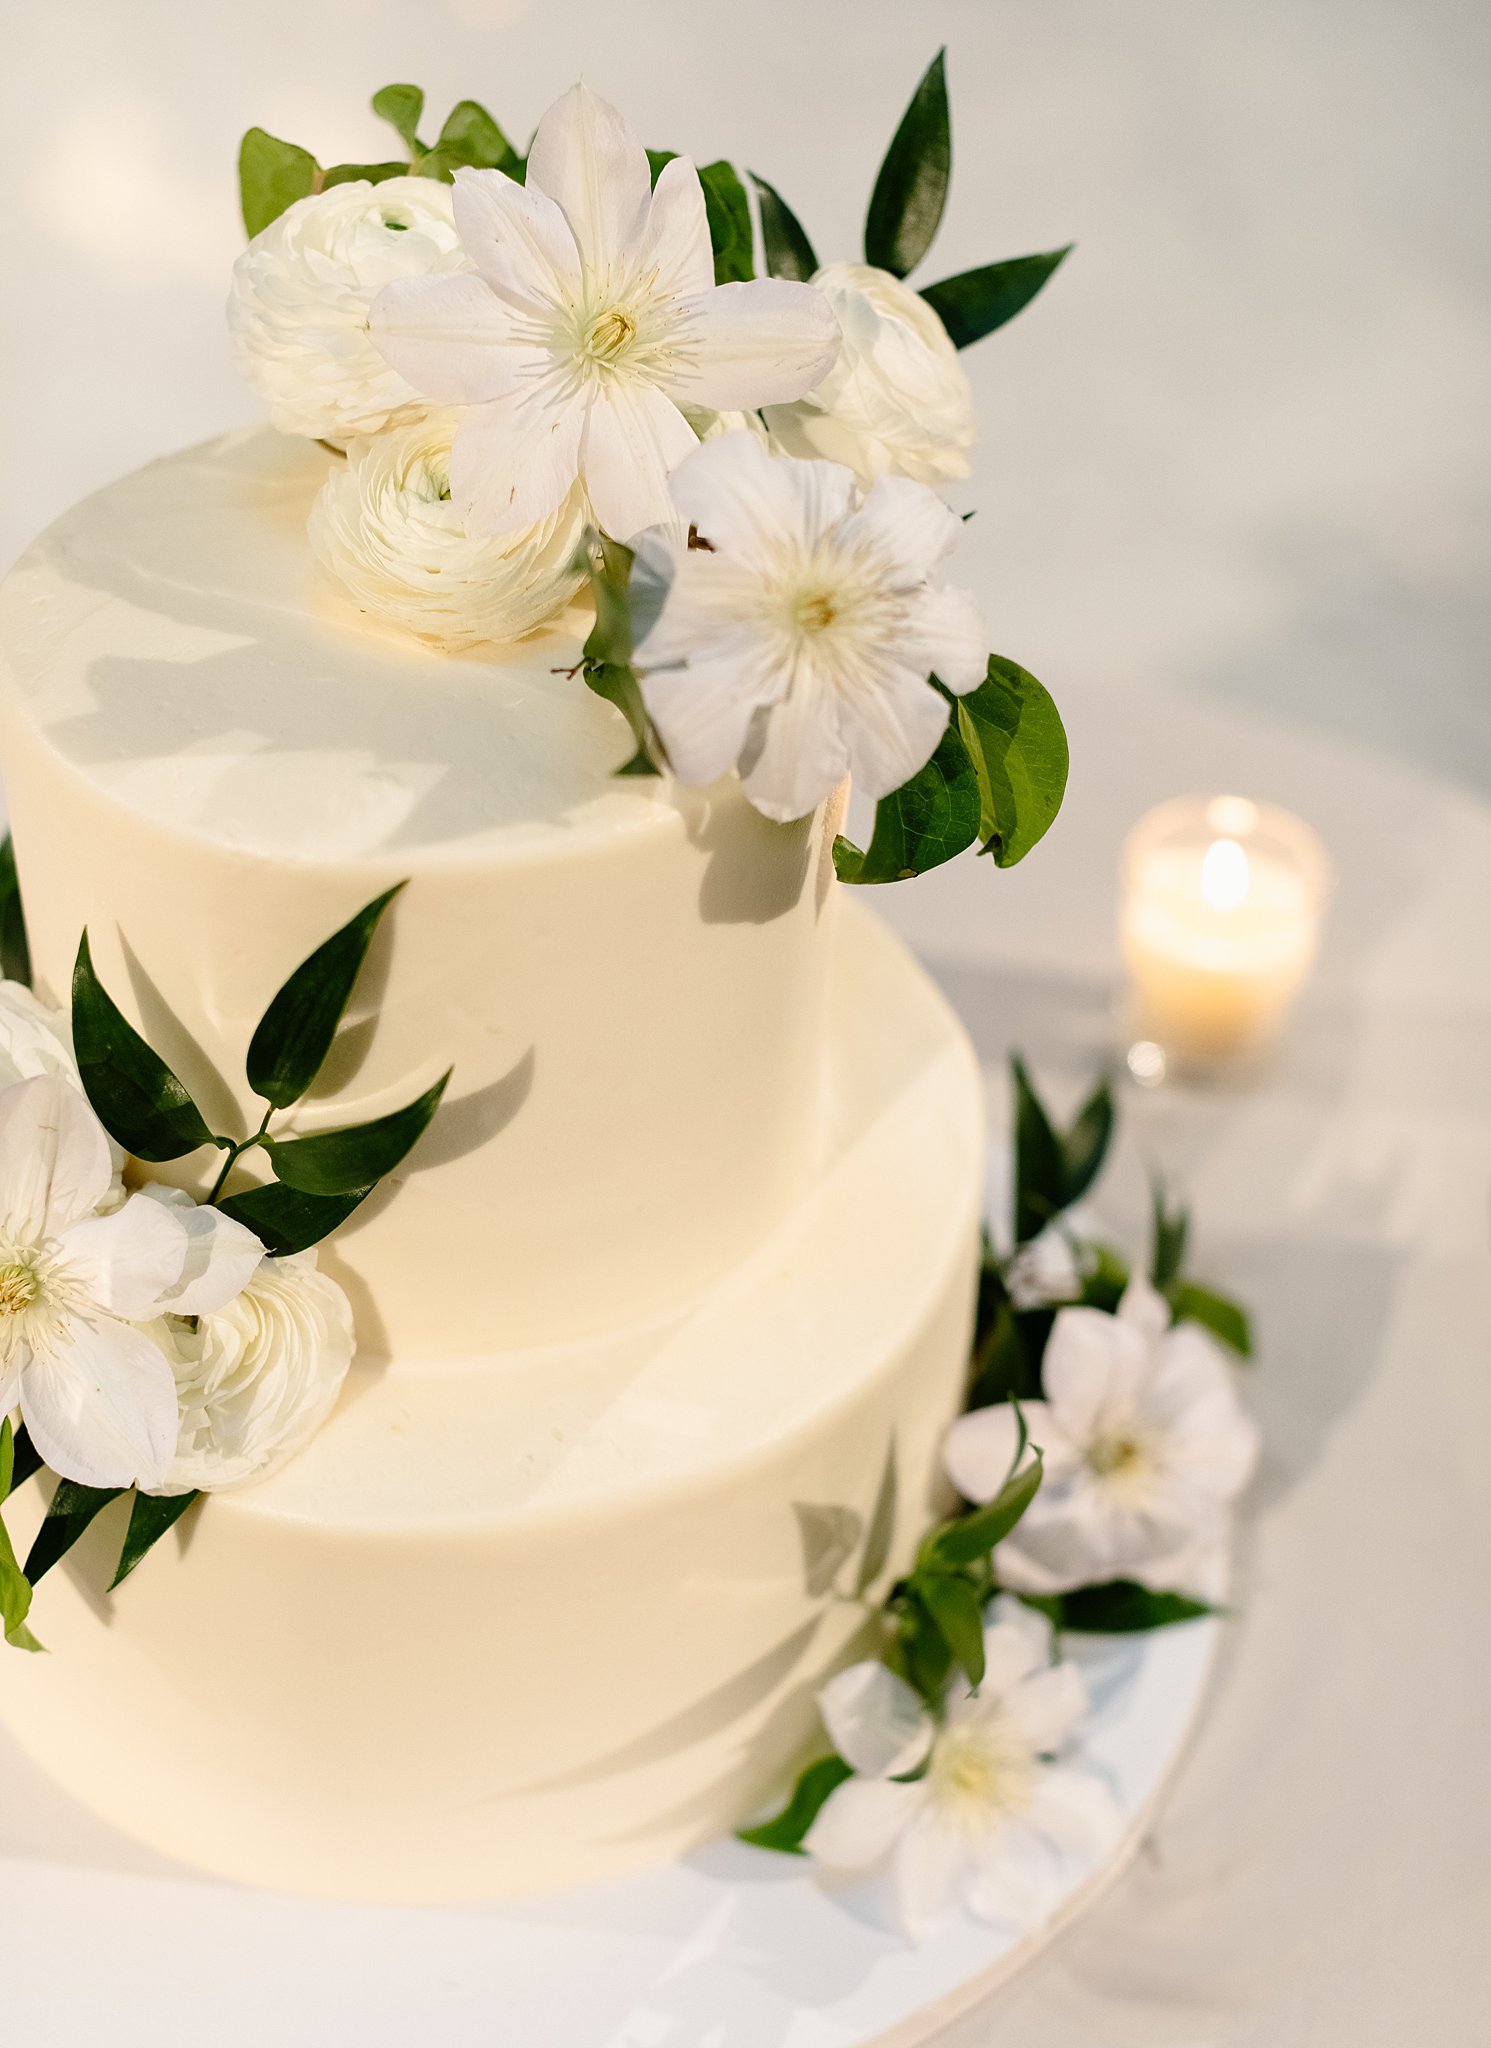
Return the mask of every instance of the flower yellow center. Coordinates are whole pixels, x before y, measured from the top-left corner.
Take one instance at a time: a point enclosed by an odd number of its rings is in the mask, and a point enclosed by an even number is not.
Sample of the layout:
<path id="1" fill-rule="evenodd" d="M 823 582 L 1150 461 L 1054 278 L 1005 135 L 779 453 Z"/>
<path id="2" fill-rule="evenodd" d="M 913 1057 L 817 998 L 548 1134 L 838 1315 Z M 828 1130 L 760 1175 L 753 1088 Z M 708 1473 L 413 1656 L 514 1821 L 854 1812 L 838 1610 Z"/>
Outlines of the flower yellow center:
<path id="1" fill-rule="evenodd" d="M 31 1307 L 35 1302 L 40 1291 L 38 1275 L 33 1267 L 23 1263 L 12 1263 L 0 1269 L 0 1315 L 15 1315 Z"/>
<path id="2" fill-rule="evenodd" d="M 1087 1460 L 1092 1470 L 1100 1476 L 1106 1477 L 1132 1474 L 1145 1458 L 1145 1449 L 1135 1435 L 1118 1433 L 1096 1439 L 1088 1449 Z"/>
<path id="3" fill-rule="evenodd" d="M 637 335 L 636 323 L 629 314 L 617 307 L 600 314 L 591 324 L 584 339 L 585 353 L 594 361 L 601 364 L 614 364 L 630 347 Z"/>
<path id="4" fill-rule="evenodd" d="M 794 621 L 800 631 L 809 634 L 821 633 L 831 627 L 839 616 L 839 606 L 833 594 L 825 590 L 809 589 L 799 594 L 794 607 Z"/>
<path id="5" fill-rule="evenodd" d="M 936 1745 L 929 1773 L 933 1797 L 948 1816 L 986 1823 L 991 1814 L 1015 1812 L 1027 1802 L 1033 1775 L 1033 1759 L 1028 1744 L 997 1721 L 947 1729 Z"/>

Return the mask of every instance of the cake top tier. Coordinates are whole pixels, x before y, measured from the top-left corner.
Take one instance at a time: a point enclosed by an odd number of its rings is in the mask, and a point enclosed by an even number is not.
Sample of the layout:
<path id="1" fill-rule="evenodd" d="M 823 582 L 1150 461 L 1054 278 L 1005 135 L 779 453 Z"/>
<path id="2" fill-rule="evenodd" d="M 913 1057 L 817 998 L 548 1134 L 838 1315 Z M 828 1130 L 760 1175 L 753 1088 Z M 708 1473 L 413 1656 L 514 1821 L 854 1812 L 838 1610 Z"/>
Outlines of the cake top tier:
<path id="1" fill-rule="evenodd" d="M 555 832 L 582 837 L 654 822 L 667 794 L 658 782 L 613 779 L 630 749 L 624 721 L 606 703 L 560 673 L 578 660 L 578 636 L 561 626 L 504 649 L 432 650 L 412 636 L 369 625 L 323 578 L 305 542 L 307 514 L 336 456 L 317 444 L 255 429 L 161 460 L 87 498 L 38 539 L 0 588 L 0 675 L 18 708 L 67 762 L 120 804 L 227 847 L 299 859 L 351 858 L 386 851 L 412 869 L 450 849 L 526 852 L 550 845 Z"/>

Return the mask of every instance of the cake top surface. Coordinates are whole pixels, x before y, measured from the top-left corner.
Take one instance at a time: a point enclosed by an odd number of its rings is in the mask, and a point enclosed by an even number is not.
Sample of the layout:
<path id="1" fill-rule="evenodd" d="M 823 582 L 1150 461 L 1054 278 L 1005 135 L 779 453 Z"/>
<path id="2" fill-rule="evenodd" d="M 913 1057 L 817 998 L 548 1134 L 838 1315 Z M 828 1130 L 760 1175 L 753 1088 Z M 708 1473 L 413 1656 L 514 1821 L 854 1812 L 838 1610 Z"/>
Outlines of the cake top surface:
<path id="1" fill-rule="evenodd" d="M 552 846 L 553 837 L 625 830 L 656 821 L 671 802 L 665 784 L 614 779 L 630 748 L 620 715 L 562 672 L 579 660 L 579 634 L 564 622 L 516 644 L 454 652 L 369 623 L 323 579 L 305 543 L 306 516 L 336 456 L 318 444 L 250 429 L 158 461 L 85 499 L 38 539 L 0 587 L 0 676 L 7 715 L 20 714 L 58 754 L 117 801 L 194 836 L 285 858 L 330 858 L 396 850 L 405 861 L 441 849 Z"/>

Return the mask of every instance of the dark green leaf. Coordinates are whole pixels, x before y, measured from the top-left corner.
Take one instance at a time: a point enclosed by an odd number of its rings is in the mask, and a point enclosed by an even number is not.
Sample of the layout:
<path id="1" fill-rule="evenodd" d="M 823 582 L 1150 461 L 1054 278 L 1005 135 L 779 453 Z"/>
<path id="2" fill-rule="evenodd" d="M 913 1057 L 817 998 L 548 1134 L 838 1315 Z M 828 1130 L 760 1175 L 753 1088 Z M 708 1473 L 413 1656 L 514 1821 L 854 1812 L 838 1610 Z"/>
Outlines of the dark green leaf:
<path id="1" fill-rule="evenodd" d="M 286 1109 L 306 1095 L 326 1059 L 374 934 L 385 909 L 407 884 L 400 882 L 369 903 L 295 969 L 271 1002 L 254 1033 L 247 1056 L 247 1078 L 255 1092 L 277 1109 Z"/>
<path id="2" fill-rule="evenodd" d="M 1154 1592 L 1129 1580 L 1117 1580 L 1103 1584 L 1085 1587 L 1057 1596 L 1021 1599 L 1048 1615 L 1057 1629 L 1069 1632 L 1116 1634 L 1140 1632 L 1192 1620 L 1219 1611 L 1209 1604 L 1171 1592 Z"/>
<path id="3" fill-rule="evenodd" d="M 92 1106 L 107 1130 L 125 1150 L 143 1161 L 157 1163 L 175 1159 L 215 1141 L 185 1086 L 131 1026 L 96 978 L 86 929 L 79 945 L 72 987 L 72 1031 L 81 1080 Z"/>
<path id="4" fill-rule="evenodd" d="M 416 133 L 426 96 L 421 88 L 408 84 L 392 84 L 374 93 L 371 103 L 373 112 L 392 126 L 409 149 L 411 156 L 421 153 Z"/>
<path id="5" fill-rule="evenodd" d="M 1238 1302 L 1197 1284 L 1181 1281 L 1171 1285 L 1168 1296 L 1176 1321 L 1192 1321 L 1202 1326 L 1244 1358 L 1252 1357 L 1252 1339 L 1250 1321 L 1246 1311 Z"/>
<path id="6" fill-rule="evenodd" d="M 1038 1450 L 1032 1463 L 1008 1478 L 994 1500 L 944 1525 L 932 1538 L 929 1547 L 934 1558 L 948 1565 L 969 1565 L 986 1556 L 1012 1532 L 1033 1500 L 1042 1482 L 1042 1459 Z"/>
<path id="7" fill-rule="evenodd" d="M 322 190 L 347 182 L 364 181 L 376 184 L 392 178 L 409 175 L 409 164 L 400 160 L 375 163 L 343 163 L 328 169 L 322 178 Z"/>
<path id="8" fill-rule="evenodd" d="M 121 1494 L 125 1489 L 87 1487 L 65 1479 L 60 1481 L 26 1561 L 25 1573 L 34 1586 L 77 1543 L 100 1512 Z"/>
<path id="9" fill-rule="evenodd" d="M 856 1577 L 855 1594 L 862 1598 L 883 1572 L 889 1560 L 897 1518 L 898 1478 L 895 1443 L 893 1439 L 888 1447 L 886 1460 L 876 1498 L 869 1517 L 863 1550 Z"/>
<path id="10" fill-rule="evenodd" d="M 1042 838 L 1061 808 L 1070 760 L 1065 732 L 1054 703 L 1042 685 L 1018 664 L 991 654 L 984 683 L 955 701 L 958 729 L 976 769 L 981 806 L 978 832 L 999 867 L 1010 867 L 1023 858 Z"/>
<path id="11" fill-rule="evenodd" d="M 8 832 L 0 843 L 0 971 L 6 979 L 31 987 L 31 966 L 28 940 L 22 906 L 12 837 Z"/>
<path id="12" fill-rule="evenodd" d="M 584 647 L 583 679 L 592 691 L 614 705 L 626 719 L 635 743 L 635 752 L 617 772 L 623 775 L 650 775 L 658 773 L 666 755 L 647 713 L 632 665 L 633 639 L 631 576 L 634 559 L 632 549 L 607 537 L 595 535 L 588 538 L 584 559 L 591 580 L 596 619 Z"/>
<path id="13" fill-rule="evenodd" d="M 809 1765 L 800 1776 L 786 1808 L 770 1822 L 737 1831 L 739 1839 L 756 1847 L 801 1855 L 803 1841 L 821 1809 L 834 1790 L 854 1774 L 852 1767 L 836 1756 L 829 1756 Z"/>
<path id="14" fill-rule="evenodd" d="M 755 276 L 753 236 L 749 205 L 744 185 L 732 165 L 722 160 L 700 168 L 699 175 L 703 189 L 715 263 L 715 284 L 750 280 Z"/>
<path id="15" fill-rule="evenodd" d="M 871 198 L 865 229 L 866 263 L 905 277 L 927 252 L 938 228 L 947 196 L 951 166 L 950 118 L 945 79 L 945 51 L 939 51 L 917 88 L 881 166 Z"/>
<path id="16" fill-rule="evenodd" d="M 13 1467 L 8 1486 L 4 1491 L 0 1491 L 0 1499 L 5 1498 L 5 1491 L 14 1492 L 44 1467 L 44 1462 L 29 1436 L 24 1424 L 14 1435 Z"/>
<path id="17" fill-rule="evenodd" d="M 411 1104 L 372 1120 L 307 1136 L 266 1140 L 277 1178 L 288 1187 L 309 1195 L 344 1197 L 370 1188 L 398 1167 L 427 1129 L 438 1108 L 450 1078 L 450 1070 Z"/>
<path id="18" fill-rule="evenodd" d="M 977 1688 L 984 1676 L 983 1604 L 978 1593 L 969 1580 L 957 1573 L 917 1572 L 912 1583 L 942 1637 L 954 1661 L 963 1669 L 972 1687 Z"/>
<path id="19" fill-rule="evenodd" d="M 937 313 L 955 346 L 961 349 L 977 341 L 1009 321 L 1032 300 L 1070 252 L 1070 244 L 1058 250 L 995 263 L 965 272 L 924 288 L 921 295 Z"/>
<path id="20" fill-rule="evenodd" d="M 1039 1384 L 1024 1333 L 1025 1317 L 1016 1314 L 1007 1298 L 998 1303 L 991 1320 L 975 1348 L 969 1407 L 987 1406 L 1008 1398 L 1038 1398 Z"/>
<path id="21" fill-rule="evenodd" d="M 1073 1124 L 1061 1141 L 1065 1179 L 1065 1206 L 1073 1205 L 1091 1187 L 1102 1167 L 1112 1139 L 1115 1117 L 1111 1085 L 1105 1080 L 1097 1087 L 1079 1112 Z"/>
<path id="22" fill-rule="evenodd" d="M 941 1632 L 917 1590 L 917 1581 L 913 1578 L 898 1588 L 890 1604 L 896 1618 L 896 1635 L 886 1660 L 933 1709 L 940 1705 L 952 1668 L 952 1655 Z"/>
<path id="23" fill-rule="evenodd" d="M 523 167 L 522 161 L 497 122 L 484 107 L 472 100 L 461 100 L 445 120 L 435 150 L 453 165 L 499 169 L 510 176 L 521 178 Z"/>
<path id="24" fill-rule="evenodd" d="M 957 732 L 946 729 L 931 760 L 916 776 L 877 803 L 870 845 L 863 852 L 842 835 L 834 841 L 833 855 L 836 873 L 845 884 L 881 884 L 914 877 L 955 857 L 973 843 L 979 828 L 979 785 L 974 766 Z"/>
<path id="25" fill-rule="evenodd" d="M 135 1492 L 130 1520 L 118 1567 L 110 1586 L 112 1592 L 126 1579 L 154 1545 L 164 1537 L 200 1496 L 195 1490 L 181 1495 L 157 1497 Z"/>
<path id="26" fill-rule="evenodd" d="M 32 1600 L 32 1585 L 18 1563 L 9 1533 L 0 1519 L 0 1621 L 7 1644 L 34 1653 L 43 1647 L 27 1626 Z M 0 1416 L 0 1507 L 8 1499 L 16 1483 L 15 1441 L 9 1417 Z"/>
<path id="27" fill-rule="evenodd" d="M 1091 1266 L 1084 1276 L 1080 1304 L 1109 1313 L 1115 1313 L 1130 1279 L 1130 1265 L 1113 1247 L 1101 1244 L 1090 1244 L 1085 1247 Z"/>
<path id="28" fill-rule="evenodd" d="M 797 217 L 773 186 L 756 174 L 750 173 L 758 195 L 765 264 L 768 276 L 809 282 L 819 268 L 814 250 Z"/>
<path id="29" fill-rule="evenodd" d="M 661 151 L 648 150 L 646 154 L 648 159 L 651 183 L 654 189 L 662 169 L 677 157 L 677 152 L 665 150 Z"/>
<path id="30" fill-rule="evenodd" d="M 274 1182 L 245 1190 L 222 1201 L 216 1206 L 257 1234 L 271 1256 L 284 1257 L 312 1247 L 342 1225 L 372 1190 L 371 1186 L 341 1196 L 315 1196 Z"/>
<path id="31" fill-rule="evenodd" d="M 1019 1055 L 1011 1056 L 1011 1069 L 1015 1100 L 1015 1240 L 1021 1245 L 1037 1236 L 1065 1206 L 1066 1170 L 1061 1144 Z"/>
<path id="32" fill-rule="evenodd" d="M 1184 1204 L 1172 1205 L 1165 1184 L 1156 1176 L 1151 1185 L 1152 1213 L 1152 1245 L 1151 1278 L 1155 1287 L 1164 1294 L 1178 1279 L 1184 1260 L 1189 1235 L 1190 1217 Z"/>
<path id="33" fill-rule="evenodd" d="M 296 201 L 315 191 L 320 173 L 316 159 L 305 150 L 274 137 L 255 126 L 244 134 L 239 152 L 239 174 L 242 218 L 248 234 L 252 239 Z"/>

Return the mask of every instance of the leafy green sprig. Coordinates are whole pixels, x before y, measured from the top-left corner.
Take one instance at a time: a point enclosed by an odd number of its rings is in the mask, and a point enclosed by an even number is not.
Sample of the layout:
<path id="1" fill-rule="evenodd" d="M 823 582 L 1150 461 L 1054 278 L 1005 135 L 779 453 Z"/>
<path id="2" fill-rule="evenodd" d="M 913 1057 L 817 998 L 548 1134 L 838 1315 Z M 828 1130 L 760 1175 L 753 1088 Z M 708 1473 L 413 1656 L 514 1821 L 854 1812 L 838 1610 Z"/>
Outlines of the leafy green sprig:
<path id="1" fill-rule="evenodd" d="M 931 247 L 945 211 L 952 166 L 951 122 L 944 49 L 939 51 L 918 85 L 883 160 L 871 196 L 864 229 L 865 263 L 904 279 L 923 261 Z M 937 313 L 955 346 L 961 350 L 997 330 L 1025 308 L 1055 273 L 1074 245 L 988 264 L 921 288 L 921 296 Z M 812 245 L 797 216 L 771 184 L 752 173 L 759 204 L 766 269 L 771 276 L 808 280 L 819 267 Z"/>

